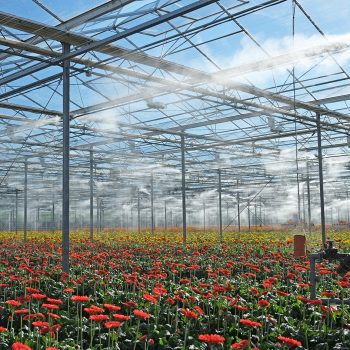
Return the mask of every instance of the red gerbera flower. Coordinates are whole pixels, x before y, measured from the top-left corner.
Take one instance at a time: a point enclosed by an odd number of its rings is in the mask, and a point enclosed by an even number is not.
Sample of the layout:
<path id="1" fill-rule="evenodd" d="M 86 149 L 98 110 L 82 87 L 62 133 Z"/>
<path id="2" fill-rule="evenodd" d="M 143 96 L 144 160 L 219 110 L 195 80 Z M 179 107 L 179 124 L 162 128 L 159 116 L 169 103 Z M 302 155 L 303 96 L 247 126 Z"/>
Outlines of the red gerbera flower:
<path id="1" fill-rule="evenodd" d="M 61 317 L 59 315 L 52 313 L 48 312 L 47 315 L 51 317 L 56 319 L 60 319 Z"/>
<path id="2" fill-rule="evenodd" d="M 104 304 L 104 307 L 109 310 L 112 311 L 117 311 L 121 310 L 121 307 L 116 305 L 110 304 Z"/>
<path id="3" fill-rule="evenodd" d="M 90 297 L 86 296 L 83 296 L 75 295 L 71 297 L 71 300 L 78 302 L 86 302 L 90 300 Z"/>
<path id="4" fill-rule="evenodd" d="M 254 321 L 247 319 L 240 319 L 240 323 L 247 326 L 252 327 L 262 327 L 262 324 L 259 322 Z"/>
<path id="5" fill-rule="evenodd" d="M 346 281 L 340 281 L 336 283 L 338 284 L 338 285 L 344 288 L 350 287 L 350 282 Z"/>
<path id="6" fill-rule="evenodd" d="M 39 328 L 44 327 L 49 327 L 49 322 L 43 321 L 36 321 L 32 322 L 32 325 Z"/>
<path id="7" fill-rule="evenodd" d="M 89 321 L 90 320 L 98 322 L 101 322 L 106 320 L 110 317 L 108 315 L 98 314 L 94 315 L 90 315 L 89 317 Z"/>
<path id="8" fill-rule="evenodd" d="M 143 292 L 143 296 L 145 300 L 150 302 L 154 304 L 156 304 L 158 300 L 157 299 L 157 298 L 145 292 L 144 294 Z"/>
<path id="9" fill-rule="evenodd" d="M 288 297 L 289 295 L 289 293 L 279 290 L 276 290 L 276 293 L 283 296 Z"/>
<path id="10" fill-rule="evenodd" d="M 121 314 L 113 314 L 113 316 L 116 320 L 121 321 L 126 321 L 130 319 L 130 316 L 125 315 Z"/>
<path id="11" fill-rule="evenodd" d="M 30 293 L 40 293 L 40 290 L 33 288 L 28 286 L 27 288 L 26 286 L 26 290 Z"/>
<path id="12" fill-rule="evenodd" d="M 29 310 L 27 309 L 18 309 L 20 310 L 15 310 L 15 314 L 20 314 L 21 315 L 30 313 L 29 312 Z"/>
<path id="13" fill-rule="evenodd" d="M 59 309 L 59 306 L 55 304 L 51 304 L 43 303 L 42 306 L 43 308 L 52 309 Z"/>
<path id="14" fill-rule="evenodd" d="M 32 348 L 20 342 L 16 342 L 12 344 L 12 350 L 32 350 Z"/>
<path id="15" fill-rule="evenodd" d="M 225 338 L 223 336 L 216 334 L 201 334 L 203 335 L 199 335 L 198 339 L 208 344 L 222 344 L 225 342 Z"/>
<path id="16" fill-rule="evenodd" d="M 279 336 L 278 339 L 279 340 L 281 341 L 288 346 L 292 347 L 294 346 L 298 347 L 296 346 L 300 346 L 303 344 L 300 341 L 290 338 L 282 336 Z"/>
<path id="17" fill-rule="evenodd" d="M 239 342 L 232 344 L 231 349 L 245 349 L 249 347 L 249 340 L 244 339 Z"/>
<path id="18" fill-rule="evenodd" d="M 267 300 L 263 299 L 262 299 L 258 301 L 258 305 L 262 307 L 266 307 L 270 306 L 270 304 Z"/>
<path id="19" fill-rule="evenodd" d="M 47 297 L 45 296 L 47 295 L 38 293 L 35 293 L 31 294 L 31 297 L 34 299 L 39 300 L 44 299 Z"/>
<path id="20" fill-rule="evenodd" d="M 147 313 L 137 309 L 136 308 L 133 312 L 135 316 L 140 317 L 138 318 L 146 319 L 150 318 L 150 314 Z"/>
<path id="21" fill-rule="evenodd" d="M 47 298 L 47 301 L 52 304 L 56 304 L 61 305 L 63 304 L 63 301 L 59 299 Z"/>
<path id="22" fill-rule="evenodd" d="M 203 315 L 204 314 L 204 310 L 200 307 L 198 306 L 194 306 L 194 308 L 199 314 Z"/>
<path id="23" fill-rule="evenodd" d="M 107 329 L 116 328 L 120 327 L 122 324 L 121 322 L 115 321 L 110 321 L 108 322 L 107 323 L 106 321 L 105 326 Z"/>
<path id="24" fill-rule="evenodd" d="M 182 314 L 184 314 L 187 318 L 191 318 L 195 319 L 198 318 L 198 314 L 190 310 L 186 309 L 182 309 L 180 310 Z"/>
<path id="25" fill-rule="evenodd" d="M 88 313 L 89 315 L 96 314 L 100 314 L 104 312 L 104 309 L 97 306 L 93 306 L 95 305 L 92 306 L 88 308 L 84 308 L 84 311 Z"/>
<path id="26" fill-rule="evenodd" d="M 17 307 L 21 305 L 21 303 L 15 300 L 9 299 L 11 300 L 7 300 L 6 303 L 11 306 Z"/>

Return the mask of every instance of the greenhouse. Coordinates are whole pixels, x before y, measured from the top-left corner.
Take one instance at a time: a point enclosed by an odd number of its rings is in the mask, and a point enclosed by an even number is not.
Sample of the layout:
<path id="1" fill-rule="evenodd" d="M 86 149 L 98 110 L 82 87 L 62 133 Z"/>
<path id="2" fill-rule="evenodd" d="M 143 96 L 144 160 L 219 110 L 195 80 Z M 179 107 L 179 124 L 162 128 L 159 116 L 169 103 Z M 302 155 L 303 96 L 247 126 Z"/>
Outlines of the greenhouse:
<path id="1" fill-rule="evenodd" d="M 0 150 L 0 269 L 0 349 L 24 350 L 201 349 L 350 349 L 350 122 L 350 8 L 347 0 L 81 0 L 71 2 L 46 0 L 0 0 Z"/>

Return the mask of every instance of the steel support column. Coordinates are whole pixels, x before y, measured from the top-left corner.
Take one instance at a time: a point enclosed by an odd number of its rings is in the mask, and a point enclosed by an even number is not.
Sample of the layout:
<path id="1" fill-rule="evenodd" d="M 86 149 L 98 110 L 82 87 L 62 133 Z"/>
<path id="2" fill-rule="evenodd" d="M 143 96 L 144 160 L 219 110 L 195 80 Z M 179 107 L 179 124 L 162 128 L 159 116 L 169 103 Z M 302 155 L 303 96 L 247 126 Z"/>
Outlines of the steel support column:
<path id="1" fill-rule="evenodd" d="M 164 204 L 164 230 L 167 231 L 167 203 L 165 199 Z"/>
<path id="2" fill-rule="evenodd" d="M 53 198 L 52 205 L 52 233 L 54 233 L 55 229 L 55 202 Z"/>
<path id="3" fill-rule="evenodd" d="M 93 240 L 93 236 L 94 232 L 93 227 L 94 223 L 94 219 L 93 198 L 94 193 L 93 192 L 93 152 L 92 147 L 89 152 L 90 156 L 90 165 L 89 163 L 90 169 L 90 179 L 89 183 L 90 191 L 90 224 L 89 222 L 90 228 L 90 240 Z"/>
<path id="4" fill-rule="evenodd" d="M 226 224 L 224 225 L 230 226 L 229 215 L 229 204 L 230 203 L 226 202 Z"/>
<path id="5" fill-rule="evenodd" d="M 101 198 L 100 203 L 100 231 L 101 233 L 104 229 L 104 210 L 105 208 L 103 200 Z M 128 216 L 126 212 L 127 218 L 127 229 L 128 227 Z"/>
<path id="6" fill-rule="evenodd" d="M 310 234 L 311 232 L 311 202 L 310 189 L 310 185 L 309 168 L 309 163 L 307 163 L 307 193 L 308 211 L 308 230 Z"/>
<path id="7" fill-rule="evenodd" d="M 15 231 L 17 235 L 18 232 L 18 190 L 16 187 L 15 192 Z"/>
<path id="8" fill-rule="evenodd" d="M 205 234 L 206 228 L 206 208 L 205 201 L 203 201 L 203 228 Z"/>
<path id="9" fill-rule="evenodd" d="M 69 79 L 70 61 L 66 59 L 63 63 L 63 181 L 62 198 L 63 196 L 62 205 L 62 271 L 69 274 L 69 252 L 70 248 L 69 227 L 69 152 L 70 114 L 70 83 Z M 63 55 L 69 54 L 70 50 L 70 45 L 62 42 L 63 50 Z"/>
<path id="10" fill-rule="evenodd" d="M 302 204 L 303 212 L 302 210 L 303 214 L 303 226 L 305 230 L 306 227 L 306 215 L 305 198 L 305 188 L 303 185 L 302 192 Z"/>
<path id="11" fill-rule="evenodd" d="M 24 229 L 23 238 L 24 242 L 28 241 L 27 240 L 27 208 L 28 210 L 27 203 L 27 193 L 28 175 L 28 165 L 27 158 L 24 163 L 24 169 L 25 173 L 24 180 L 24 216 L 23 231 Z"/>
<path id="12" fill-rule="evenodd" d="M 220 243 L 223 243 L 223 232 L 222 213 L 222 195 L 221 176 L 221 169 L 218 169 L 218 183 L 219 201 L 219 227 Z"/>
<path id="13" fill-rule="evenodd" d="M 254 206 L 254 220 L 255 232 L 257 229 L 257 205 L 255 201 Z"/>
<path id="14" fill-rule="evenodd" d="M 153 181 L 154 183 L 153 171 L 151 174 L 151 232 L 153 235 L 154 231 L 154 227 L 155 229 L 154 222 L 154 185 Z"/>
<path id="15" fill-rule="evenodd" d="M 187 232 L 186 211 L 186 181 L 185 174 L 186 170 L 185 165 L 185 143 L 184 136 L 182 133 L 181 138 L 181 161 L 182 181 L 182 215 L 183 235 L 183 244 L 186 244 L 187 238 Z"/>
<path id="16" fill-rule="evenodd" d="M 250 215 L 250 200 L 248 200 L 247 208 L 248 220 L 248 229 L 250 233 L 251 231 L 251 225 L 250 218 L 251 220 Z"/>
<path id="17" fill-rule="evenodd" d="M 100 209 L 100 200 L 97 194 L 96 203 L 96 225 L 97 233 L 101 232 L 100 231 L 100 213 L 99 215 Z M 122 221 L 123 223 L 123 220 Z"/>
<path id="18" fill-rule="evenodd" d="M 259 209 L 260 225 L 261 228 L 263 223 L 262 216 L 262 199 L 260 195 L 259 200 L 260 202 Z"/>
<path id="19" fill-rule="evenodd" d="M 238 189 L 239 181 L 238 179 L 237 182 L 237 211 L 238 227 L 238 232 L 241 232 L 241 228 L 240 213 L 240 197 Z"/>
<path id="20" fill-rule="evenodd" d="M 347 190 L 346 194 L 347 202 L 347 224 L 349 227 L 349 218 L 350 220 L 349 215 L 350 217 L 349 213 L 350 215 L 349 210 L 349 193 Z"/>
<path id="21" fill-rule="evenodd" d="M 321 220 L 321 224 L 322 242 L 324 248 L 326 244 L 326 239 L 325 218 L 324 196 L 323 177 L 323 164 L 322 149 L 321 130 L 320 119 L 320 115 L 318 112 L 316 115 L 317 132 L 318 154 L 319 177 L 319 182 L 320 200 Z"/>
<path id="22" fill-rule="evenodd" d="M 140 213 L 141 215 L 140 210 L 140 191 L 138 190 L 137 206 L 138 214 L 138 232 L 140 235 L 141 231 L 141 217 Z"/>
<path id="23" fill-rule="evenodd" d="M 103 201 L 100 197 L 99 204 L 99 208 L 98 213 L 99 219 L 98 217 L 99 228 L 99 232 L 102 232 L 103 222 L 102 223 L 103 219 Z"/>
<path id="24" fill-rule="evenodd" d="M 37 210 L 37 232 L 39 232 L 40 224 L 40 207 L 38 207 Z"/>

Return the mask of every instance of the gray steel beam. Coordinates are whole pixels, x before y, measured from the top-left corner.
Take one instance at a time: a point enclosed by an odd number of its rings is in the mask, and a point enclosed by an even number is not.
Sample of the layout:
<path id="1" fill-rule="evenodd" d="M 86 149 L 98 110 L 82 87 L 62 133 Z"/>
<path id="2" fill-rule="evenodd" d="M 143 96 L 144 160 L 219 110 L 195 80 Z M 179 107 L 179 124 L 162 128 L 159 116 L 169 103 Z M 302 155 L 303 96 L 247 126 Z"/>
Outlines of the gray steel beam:
<path id="1" fill-rule="evenodd" d="M 326 149 L 339 148 L 347 147 L 350 145 L 346 142 L 344 143 L 338 143 L 326 145 L 322 145 L 322 149 Z M 300 151 L 313 151 L 318 150 L 318 147 L 316 146 L 314 147 L 306 147 L 300 148 Z"/>
<path id="2" fill-rule="evenodd" d="M 135 0 L 111 0 L 84 12 L 65 21 L 52 28 L 65 31 L 67 31 L 73 28 L 90 21 L 105 14 L 119 9 L 133 2 Z M 43 42 L 43 38 L 39 36 L 35 36 L 26 40 L 24 43 L 33 44 L 38 44 Z M 11 52 L 7 54 L 5 53 L 0 54 L 0 60 L 4 59 L 14 54 Z M 13 17 L 14 20 L 19 22 L 17 17 Z M 10 19 L 9 14 L 6 14 L 8 19 Z"/>
<path id="3" fill-rule="evenodd" d="M 64 41 L 70 44 L 69 37 L 70 35 L 74 35 L 77 41 L 79 36 L 84 43 L 88 38 L 90 42 L 92 39 L 73 32 L 68 32 L 68 30 L 76 26 L 99 16 L 107 11 L 116 9 L 132 1 L 119 1 L 117 4 L 114 0 L 108 4 L 103 4 L 95 8 L 73 18 L 55 27 L 49 26 L 45 24 L 37 22 L 33 22 L 27 19 L 14 16 L 11 14 L 3 13 L 3 18 L 9 26 L 15 26 L 13 27 L 21 31 L 21 23 L 24 23 L 27 30 L 33 27 L 37 30 L 41 30 L 43 36 L 48 34 L 64 36 Z M 110 45 L 106 45 L 101 50 L 102 53 L 106 53 L 115 57 L 119 57 L 155 67 L 170 70 L 175 68 L 174 64 L 168 66 L 168 62 L 145 54 L 141 52 L 134 52 L 130 50 L 115 46 Z M 249 13 L 251 11 L 255 11 L 276 4 L 286 1 L 287 0 L 270 0 L 230 15 L 230 17 L 239 17 Z M 186 73 L 186 67 L 179 65 L 172 72 L 179 73 Z M 34 44 L 42 42 L 41 38 L 34 37 L 27 40 L 26 43 L 34 43 Z M 45 36 L 46 39 L 50 39 L 50 36 Z M 113 8 L 108 8 L 108 6 L 113 6 Z M 42 31 L 45 27 L 45 32 Z M 62 32 L 57 31 L 62 29 Z"/>
<path id="4" fill-rule="evenodd" d="M 45 109 L 34 107 L 29 106 L 21 105 L 16 104 L 7 102 L 0 102 L 0 108 L 15 110 L 18 110 L 27 112 L 36 113 L 54 116 L 61 115 L 61 113 L 57 111 L 51 110 L 45 108 Z"/>
<path id="5" fill-rule="evenodd" d="M 197 146 L 193 146 L 189 149 L 194 150 L 199 150 L 216 147 L 221 146 L 223 147 L 237 144 L 250 143 L 258 141 L 267 140 L 269 140 L 281 138 L 294 137 L 295 135 L 295 131 L 290 131 L 292 132 L 279 133 L 273 134 L 275 135 L 259 136 L 253 136 L 249 138 L 242 139 L 229 141 L 224 141 L 217 143 L 210 143 L 203 145 Z M 300 135 L 312 133 L 316 131 L 316 127 L 311 129 L 297 131 L 299 136 Z"/>
<path id="6" fill-rule="evenodd" d="M 223 70 L 209 75 L 204 72 L 201 73 L 206 80 L 225 84 L 228 82 L 228 77 L 240 76 L 247 73 L 268 68 L 274 68 L 291 62 L 296 57 L 300 60 L 300 56 L 309 58 L 329 51 L 334 49 L 333 44 L 305 50 L 299 50 L 293 55 L 288 54 L 272 57 L 271 59 L 240 65 L 236 67 Z M 166 79 L 153 76 L 127 69 L 118 67 L 108 64 L 82 58 L 74 57 L 71 61 L 85 66 L 89 68 L 93 67 L 111 72 L 139 78 L 161 83 L 167 81 Z M 60 57 L 61 53 L 56 51 L 43 48 L 24 42 L 4 38 L 0 38 L 0 44 L 13 48 L 27 51 L 39 54 L 45 57 Z M 1 99 L 5 98 L 43 84 L 53 79 L 57 79 L 57 74 L 48 77 L 9 91 L 0 95 Z M 270 98 L 276 97 L 287 98 L 283 102 L 291 103 L 290 99 L 283 96 L 259 89 L 249 85 L 233 83 L 245 91 L 255 95 L 265 93 L 270 94 Z M 314 103 L 310 102 L 296 101 L 296 105 L 311 110 L 317 109 Z M 71 36 L 78 36 L 83 43 L 91 38 L 81 36 L 74 33 L 70 33 L 69 38 L 71 44 L 75 43 Z M 182 66 L 180 70 L 189 70 L 190 74 L 196 76 L 199 74 L 197 70 Z M 167 61 L 168 70 L 172 64 L 172 70 L 177 71 L 179 68 L 177 64 Z M 194 83 L 193 79 L 189 79 L 188 83 Z M 49 35 L 45 36 L 51 38 Z M 152 57 L 156 60 L 158 58 Z"/>
<path id="7" fill-rule="evenodd" d="M 307 110 L 334 117 L 343 119 L 350 122 L 350 116 L 345 115 L 342 113 L 336 112 L 320 106 L 314 102 L 309 103 L 298 100 L 279 94 L 271 92 L 267 90 L 260 89 L 251 85 L 240 83 L 234 83 L 236 82 L 227 84 L 231 87 L 244 92 L 249 93 L 256 96 L 264 97 L 270 99 L 274 101 L 281 102 L 293 107 L 294 108 L 301 108 Z"/>
<path id="8" fill-rule="evenodd" d="M 264 96 L 274 100 L 281 101 L 289 104 L 293 103 L 293 106 L 297 105 L 309 110 L 317 111 L 324 114 L 330 115 L 348 120 L 349 118 L 340 113 L 334 112 L 327 109 L 308 104 L 301 101 L 296 101 L 283 96 L 264 91 L 260 89 L 243 84 L 239 84 L 233 83 L 232 87 L 248 92 L 252 93 L 258 96 Z M 181 68 L 186 70 L 186 69 L 191 71 L 191 75 L 195 78 L 199 76 L 202 80 L 204 77 L 212 79 L 216 81 L 218 76 L 222 75 L 222 71 L 216 74 L 208 75 L 208 74 L 184 67 Z M 75 40 L 76 34 L 69 33 L 71 42 Z M 30 23 L 26 25 L 29 27 L 34 26 L 35 28 L 35 23 Z M 58 31 L 55 29 L 51 29 L 47 27 L 46 30 L 49 31 Z M 78 41 L 82 41 L 82 38 L 78 34 Z M 21 21 L 27 23 L 25 19 L 21 19 Z M 184 11 L 184 8 L 182 8 L 178 10 Z M 205 5 L 201 4 L 198 8 Z M 178 11 L 175 11 L 170 14 L 173 14 Z M 87 38 L 83 38 L 83 40 L 87 40 Z M 193 6 L 191 10 L 188 11 L 193 11 Z M 41 25 L 40 23 L 36 26 Z M 59 34 L 61 37 L 62 33 Z M 56 34 L 51 34 L 54 36 Z M 60 59 L 60 57 L 56 59 Z"/>
<path id="9" fill-rule="evenodd" d="M 231 86 L 257 96 L 261 96 L 272 99 L 276 101 L 288 103 L 284 108 L 288 110 L 295 107 L 302 108 L 313 111 L 349 120 L 350 118 L 341 113 L 336 112 L 323 108 L 318 107 L 320 103 L 330 103 L 337 100 L 333 98 L 328 98 L 323 101 L 315 101 L 305 102 L 296 100 L 264 90 L 246 84 L 230 83 Z M 110 65 L 79 58 L 73 58 L 72 61 L 88 66 L 94 66 L 108 71 L 132 76 L 153 81 L 170 86 L 171 89 L 175 88 L 174 83 L 162 78 L 155 77 Z M 59 52 L 52 51 L 16 41 L 4 39 L 0 39 L 0 43 L 14 47 L 21 47 L 34 52 L 47 56 L 56 57 L 60 56 Z M 46 78 L 7 92 L 0 95 L 0 98 L 6 98 L 14 94 L 23 92 L 27 89 L 47 82 L 48 78 Z M 260 65 L 254 64 L 242 65 L 233 69 L 236 74 L 241 74 L 247 70 L 260 67 L 261 61 Z M 119 103 L 135 101 L 139 99 L 144 99 L 144 94 L 140 93 L 119 99 Z M 226 70 L 212 74 L 211 79 L 217 80 L 217 77 L 221 77 Z M 106 102 L 95 106 L 95 110 L 106 105 Z M 309 55 L 318 53 L 318 51 L 313 49 Z M 307 56 L 308 50 L 302 50 L 303 54 Z M 90 108 L 84 108 L 84 113 L 88 113 Z M 345 95 L 341 98 L 348 99 L 350 95 Z M 198 75 L 198 72 L 192 70 L 192 74 Z M 290 58 L 289 54 L 281 56 L 285 56 Z M 51 77 L 57 78 L 58 74 Z M 111 100 L 107 105 L 112 104 Z M 267 61 L 271 64 L 271 60 Z M 75 112 L 79 114 L 80 111 Z M 285 57 L 283 61 L 287 59 Z"/>
<path id="10" fill-rule="evenodd" d="M 103 39 L 97 41 L 87 37 L 86 40 L 87 44 L 80 43 L 81 47 L 53 59 L 46 63 L 40 63 L 24 69 L 19 72 L 12 74 L 0 79 L 0 85 L 4 85 L 28 75 L 49 67 L 53 65 L 57 65 L 64 61 L 83 54 L 87 52 L 92 51 L 105 46 L 111 43 L 125 38 L 134 34 L 139 33 L 145 30 L 189 13 L 216 2 L 218 0 L 199 0 L 191 4 L 182 7 L 174 11 L 145 22 Z M 14 16 L 6 13 L 2 13 L 2 21 L 5 21 L 10 26 L 10 19 L 12 16 L 11 26 L 17 28 L 16 21 L 23 24 L 28 22 L 28 20 L 21 18 L 14 19 Z M 110 51 L 118 53 L 119 58 L 124 56 L 121 53 L 121 48 L 112 46 L 111 48 L 105 48 L 100 52 L 110 54 Z M 36 30 L 42 29 L 43 25 L 38 22 L 36 26 L 34 21 L 30 21 L 29 26 L 25 26 L 27 30 L 35 26 Z M 64 33 L 60 32 L 55 34 L 56 38 L 52 38 L 55 40 L 64 41 Z M 141 56 L 146 56 L 140 61 L 144 64 L 147 64 L 149 58 L 146 54 Z M 158 59 L 159 67 L 167 66 L 167 64 Z M 178 65 L 178 70 L 182 69 L 186 71 L 186 67 Z M 70 32 L 66 35 L 78 38 L 72 33 Z M 45 26 L 45 30 L 49 30 L 49 26 Z M 129 59 L 131 53 L 128 51 Z M 67 40 L 65 41 L 72 42 Z"/>
<path id="11" fill-rule="evenodd" d="M 243 100 L 232 96 L 228 96 L 223 93 L 215 92 L 205 88 L 197 87 L 191 85 L 187 83 L 166 81 L 166 85 L 174 88 L 187 90 L 198 93 L 200 95 L 215 97 L 226 101 L 235 105 L 239 104 L 259 110 L 252 113 L 257 113 L 257 115 L 272 115 L 276 114 L 291 117 L 303 121 L 312 123 L 313 126 L 316 119 L 291 111 L 292 105 L 277 107 L 265 105 L 248 100 L 247 99 Z M 123 97 L 110 101 L 101 103 L 97 105 L 88 107 L 73 111 L 72 114 L 76 117 L 90 113 L 99 110 L 113 108 L 119 104 L 134 101 L 134 98 L 144 100 L 144 92 L 143 92 L 130 96 Z M 334 124 L 322 121 L 323 128 L 336 129 L 342 130 L 349 132 L 350 128 L 344 125 Z M 333 113 L 336 118 L 341 118 L 342 114 L 323 108 L 321 112 L 331 116 Z M 151 89 L 155 92 L 155 90 L 164 92 L 164 87 Z M 178 130 L 169 128 L 168 133 Z M 350 117 L 344 116 L 343 120 L 348 120 Z M 144 91 L 150 93 L 149 89 Z"/>

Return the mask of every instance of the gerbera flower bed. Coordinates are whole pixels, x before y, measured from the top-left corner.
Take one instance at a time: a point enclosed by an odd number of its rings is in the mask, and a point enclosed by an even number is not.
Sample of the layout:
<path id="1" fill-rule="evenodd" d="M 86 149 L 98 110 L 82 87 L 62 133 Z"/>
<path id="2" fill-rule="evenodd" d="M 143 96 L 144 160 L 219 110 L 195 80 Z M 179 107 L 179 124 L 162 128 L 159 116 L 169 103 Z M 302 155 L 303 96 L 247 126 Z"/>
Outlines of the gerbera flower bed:
<path id="1" fill-rule="evenodd" d="M 93 242 L 73 238 L 71 250 L 71 275 L 67 276 L 61 273 L 61 256 L 59 236 L 51 237 L 44 235 L 31 239 L 26 245 L 3 234 L 0 249 L 1 266 L 0 271 L 0 349 L 247 349 L 319 349 L 350 348 L 350 312 L 347 304 L 329 305 L 309 298 L 309 263 L 307 258 L 293 258 L 291 240 L 280 234 L 258 234 L 230 235 L 223 245 L 218 244 L 213 233 L 190 235 L 187 247 L 181 245 L 179 235 L 174 234 L 150 236 L 147 232 L 141 236 L 110 233 Z M 323 262 L 316 267 L 319 273 L 318 296 L 325 297 L 349 298 L 349 278 L 336 276 L 333 263 Z M 347 234 L 338 237 L 338 244 L 344 250 L 348 249 Z"/>

